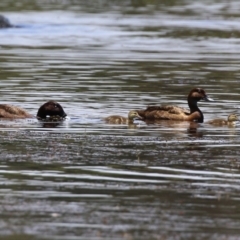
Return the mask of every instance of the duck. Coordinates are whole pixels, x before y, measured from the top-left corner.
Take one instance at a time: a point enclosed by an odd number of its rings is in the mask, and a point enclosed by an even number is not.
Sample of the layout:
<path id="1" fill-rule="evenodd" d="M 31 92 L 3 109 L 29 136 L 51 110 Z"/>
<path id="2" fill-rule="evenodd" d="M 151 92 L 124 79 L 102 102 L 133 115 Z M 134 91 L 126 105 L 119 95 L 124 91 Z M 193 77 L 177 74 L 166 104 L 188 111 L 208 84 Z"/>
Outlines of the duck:
<path id="1" fill-rule="evenodd" d="M 65 119 L 67 115 L 63 109 L 63 108 L 58 102 L 54 101 L 51 100 L 43 104 L 38 110 L 37 114 L 37 118 L 38 120 L 51 121 L 60 121 Z"/>
<path id="2" fill-rule="evenodd" d="M 221 119 L 223 118 L 215 119 L 211 120 L 206 123 L 214 125 L 218 126 L 222 126 L 226 125 L 230 126 L 234 126 L 239 119 L 237 114 L 230 114 L 227 119 Z"/>
<path id="3" fill-rule="evenodd" d="M 11 104 L 0 104 L 0 118 L 14 119 L 25 118 L 31 118 L 34 116 L 30 114 L 26 111 L 27 110 L 21 108 L 17 106 L 9 105 Z"/>
<path id="4" fill-rule="evenodd" d="M 105 123 L 114 124 L 133 124 L 134 119 L 139 119 L 143 118 L 138 114 L 138 112 L 134 110 L 131 110 L 130 112 L 129 110 L 128 117 L 124 117 L 117 115 L 113 115 L 105 118 L 103 119 L 107 122 Z"/>
<path id="5" fill-rule="evenodd" d="M 190 92 L 187 99 L 190 110 L 176 106 L 171 105 L 161 106 L 149 106 L 144 110 L 137 110 L 137 113 L 141 116 L 142 120 L 152 120 L 150 121 L 157 120 L 169 120 L 188 121 L 192 121 L 196 122 L 201 123 L 204 121 L 204 117 L 202 112 L 201 111 L 198 107 L 197 103 L 201 100 L 206 101 L 214 101 L 210 97 L 209 98 L 203 88 L 195 88 L 190 91 Z"/>

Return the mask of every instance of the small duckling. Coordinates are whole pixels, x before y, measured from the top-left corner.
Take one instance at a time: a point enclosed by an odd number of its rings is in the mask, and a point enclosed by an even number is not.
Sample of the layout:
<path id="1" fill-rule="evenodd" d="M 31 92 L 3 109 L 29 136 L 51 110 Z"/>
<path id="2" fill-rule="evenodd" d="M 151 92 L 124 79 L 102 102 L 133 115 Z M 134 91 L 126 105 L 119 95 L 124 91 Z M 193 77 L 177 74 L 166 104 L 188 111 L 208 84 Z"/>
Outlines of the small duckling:
<path id="1" fill-rule="evenodd" d="M 48 101 L 40 107 L 37 113 L 37 119 L 39 120 L 56 121 L 60 121 L 64 119 L 67 115 L 64 111 L 62 107 L 58 102 L 52 101 Z"/>
<path id="2" fill-rule="evenodd" d="M 114 124 L 133 124 L 134 119 L 142 119 L 142 118 L 138 113 L 137 111 L 133 110 L 131 110 L 128 114 L 128 118 L 117 115 L 113 115 L 105 118 L 103 119 L 107 122 L 105 123 Z"/>
<path id="3" fill-rule="evenodd" d="M 239 119 L 237 115 L 235 114 L 230 114 L 227 119 L 228 120 L 224 119 L 220 119 L 222 118 L 216 119 L 214 119 L 207 122 L 209 124 L 215 125 L 218 126 L 228 125 L 229 126 L 234 126 Z"/>

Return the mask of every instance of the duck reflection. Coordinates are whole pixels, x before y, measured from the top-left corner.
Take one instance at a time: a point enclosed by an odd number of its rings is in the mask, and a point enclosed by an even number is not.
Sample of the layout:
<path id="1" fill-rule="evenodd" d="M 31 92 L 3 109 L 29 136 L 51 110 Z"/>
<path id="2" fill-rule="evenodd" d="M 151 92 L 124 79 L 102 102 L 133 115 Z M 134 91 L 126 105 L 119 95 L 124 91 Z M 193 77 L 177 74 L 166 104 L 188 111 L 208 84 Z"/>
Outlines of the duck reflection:
<path id="1" fill-rule="evenodd" d="M 57 121 L 59 122 L 49 122 L 45 120 L 40 120 L 39 123 L 41 127 L 46 128 L 53 128 L 63 125 L 63 124 L 62 120 L 61 122 Z"/>
<path id="2" fill-rule="evenodd" d="M 203 132 L 199 132 L 198 129 L 198 128 L 200 125 L 199 123 L 195 122 L 191 122 L 190 121 L 189 126 L 187 130 L 188 134 L 189 137 L 193 137 L 202 138 L 203 136 Z"/>
<path id="3" fill-rule="evenodd" d="M 201 125 L 200 123 L 196 122 L 181 121 L 169 120 L 145 120 L 145 123 L 148 125 L 158 126 L 166 130 L 168 129 L 178 134 L 183 134 L 183 132 L 187 131 L 188 136 L 193 137 L 203 137 L 203 132 L 199 132 L 198 129 Z"/>

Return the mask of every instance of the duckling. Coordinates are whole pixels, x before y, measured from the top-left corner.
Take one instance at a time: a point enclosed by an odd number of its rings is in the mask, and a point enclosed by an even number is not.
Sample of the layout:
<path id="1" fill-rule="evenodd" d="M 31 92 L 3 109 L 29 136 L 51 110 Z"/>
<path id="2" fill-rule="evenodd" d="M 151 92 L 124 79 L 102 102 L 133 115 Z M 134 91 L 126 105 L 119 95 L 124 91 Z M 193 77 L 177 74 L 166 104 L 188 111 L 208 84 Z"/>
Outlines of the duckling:
<path id="1" fill-rule="evenodd" d="M 0 104 L 0 118 L 16 119 L 23 118 L 31 118 L 34 117 L 25 110 L 19 107 L 8 104 Z"/>
<path id="2" fill-rule="evenodd" d="M 49 101 L 45 103 L 39 108 L 39 109 L 37 113 L 37 119 L 41 120 L 54 121 L 60 121 L 64 119 L 67 115 L 64 111 L 62 107 L 58 102 L 53 101 Z"/>
<path id="3" fill-rule="evenodd" d="M 133 110 L 129 111 L 127 119 L 126 117 L 123 117 L 118 115 L 114 115 L 104 118 L 105 121 L 110 124 L 133 124 L 134 119 L 141 119 L 141 116 L 136 112 L 138 111 Z"/>
<path id="4" fill-rule="evenodd" d="M 228 125 L 229 126 L 234 126 L 239 119 L 237 115 L 235 114 L 230 114 L 227 119 L 228 120 L 224 119 L 220 119 L 222 118 L 216 119 L 214 119 L 207 122 L 209 124 L 215 125 L 218 126 Z"/>
<path id="5" fill-rule="evenodd" d="M 137 113 L 141 116 L 143 120 L 170 120 L 189 121 L 193 121 L 201 123 L 205 120 L 203 114 L 198 107 L 197 103 L 201 100 L 208 101 L 214 101 L 206 95 L 205 91 L 201 88 L 195 88 L 190 91 L 190 92 L 187 99 L 190 110 L 190 112 L 184 108 L 183 108 L 176 106 L 169 105 L 165 106 L 150 106 L 148 107 L 144 110 L 137 110 Z"/>

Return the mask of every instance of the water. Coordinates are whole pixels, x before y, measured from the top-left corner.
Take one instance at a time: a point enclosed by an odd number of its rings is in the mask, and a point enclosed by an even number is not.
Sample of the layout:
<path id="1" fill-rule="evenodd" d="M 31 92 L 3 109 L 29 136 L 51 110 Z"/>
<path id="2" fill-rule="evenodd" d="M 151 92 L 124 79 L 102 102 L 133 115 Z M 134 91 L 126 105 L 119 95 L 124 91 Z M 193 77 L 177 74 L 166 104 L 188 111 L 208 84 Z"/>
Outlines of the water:
<path id="1" fill-rule="evenodd" d="M 239 239 L 240 172 L 239 147 L 239 127 L 214 127 L 205 123 L 196 125 L 185 122 L 160 121 L 156 125 L 137 122 L 133 126 L 104 124 L 103 117 L 115 114 L 127 115 L 130 109 L 141 109 L 152 104 L 168 103 L 186 107 L 186 96 L 193 87 L 202 87 L 216 102 L 199 102 L 206 121 L 218 117 L 226 117 L 233 112 L 239 113 L 239 70 L 240 62 L 239 37 L 240 3 L 236 1 L 221 1 L 207 0 L 199 2 L 187 1 L 93 1 L 24 1 L 2 0 L 0 4 L 1 13 L 19 28 L 0 29 L 0 81 L 1 103 L 11 103 L 27 109 L 30 113 L 35 115 L 40 105 L 51 99 L 58 101 L 64 108 L 70 119 L 57 126 L 43 125 L 32 119 L 0 122 L 1 135 L 0 144 L 0 176 L 1 180 L 0 197 L 0 234 L 3 239 L 202 239 Z"/>

